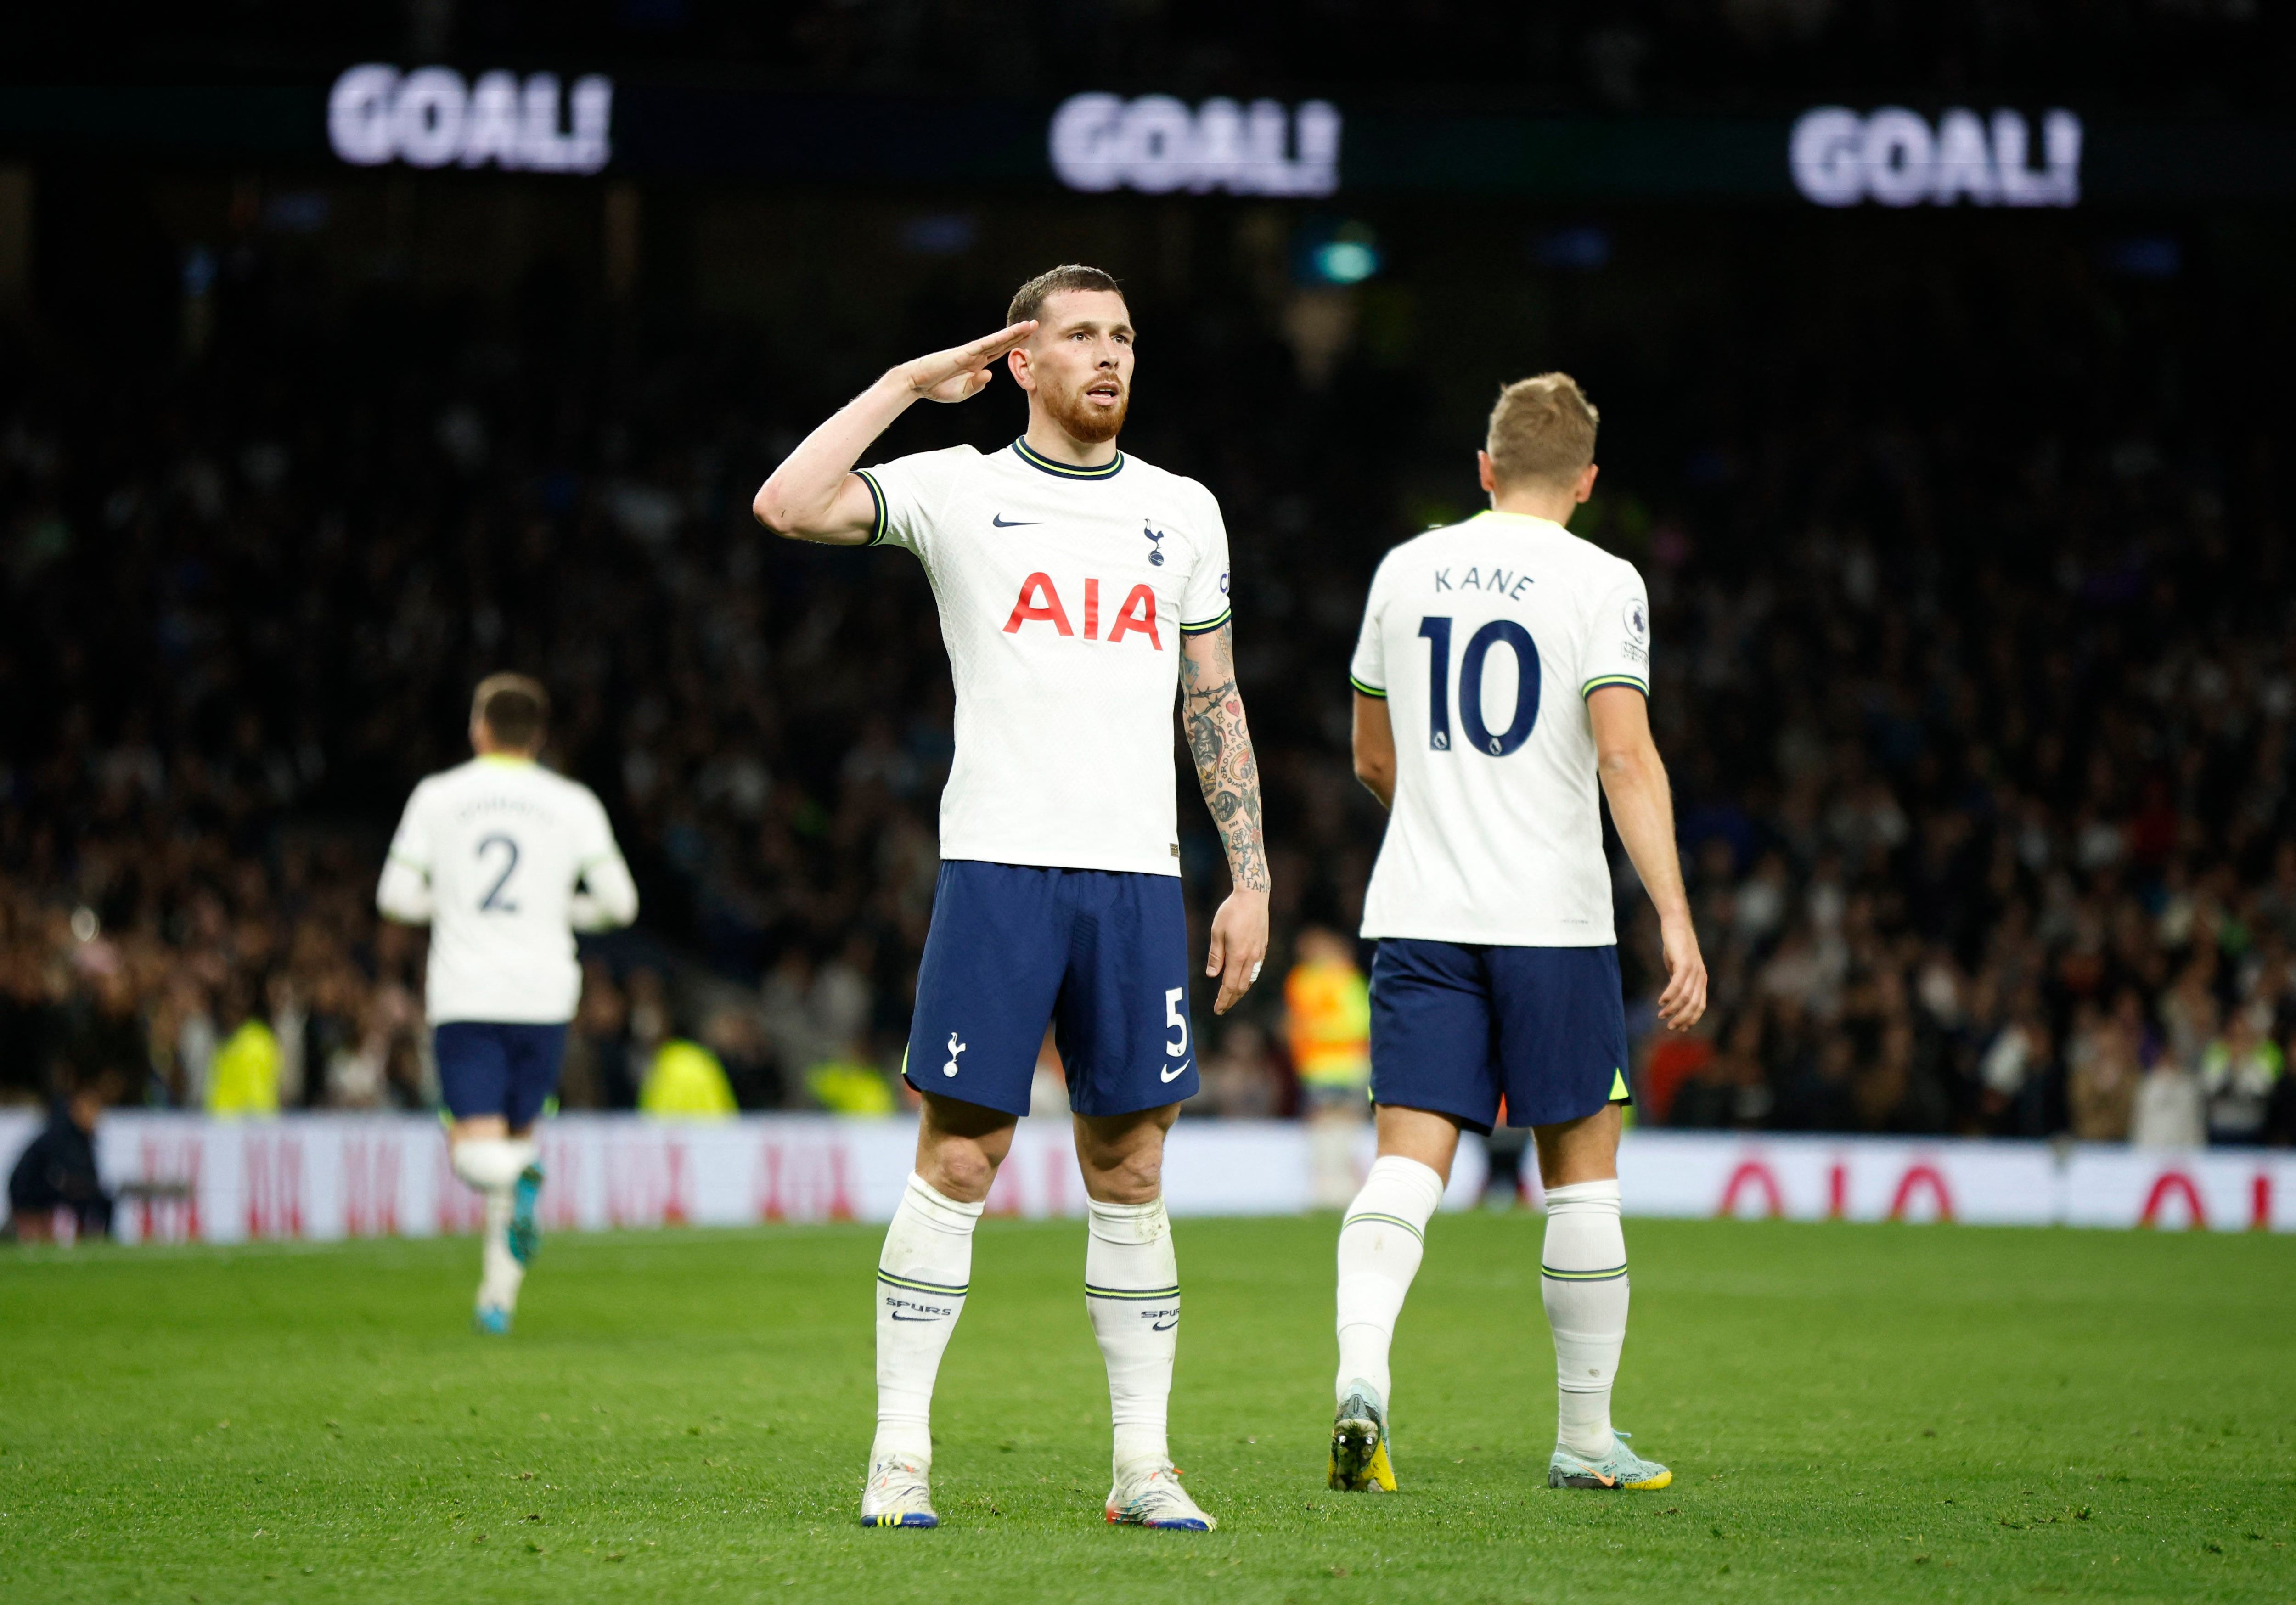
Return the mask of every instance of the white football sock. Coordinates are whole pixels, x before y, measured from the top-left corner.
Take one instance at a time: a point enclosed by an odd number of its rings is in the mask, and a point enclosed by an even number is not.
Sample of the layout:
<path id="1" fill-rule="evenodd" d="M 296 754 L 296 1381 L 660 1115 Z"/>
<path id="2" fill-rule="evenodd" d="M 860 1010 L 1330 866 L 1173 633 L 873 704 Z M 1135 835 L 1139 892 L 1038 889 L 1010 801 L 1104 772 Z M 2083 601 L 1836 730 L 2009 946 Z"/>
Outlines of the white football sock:
<path id="1" fill-rule="evenodd" d="M 1124 1205 L 1088 1200 L 1088 1236 L 1086 1274 L 1087 1308 L 1108 1372 L 1113 1428 L 1113 1463 L 1118 1471 L 1136 1460 L 1167 1461 L 1168 1399 L 1176 1355 L 1180 1305 L 1176 1257 L 1166 1208 L 1160 1199 L 1143 1205 Z"/>
<path id="2" fill-rule="evenodd" d="M 477 1302 L 482 1306 L 513 1311 L 526 1269 L 510 1251 L 508 1233 L 513 1213 L 513 1200 L 510 1188 L 486 1191 L 482 1231 L 482 1277 Z"/>
<path id="3" fill-rule="evenodd" d="M 482 1278 L 477 1302 L 483 1306 L 513 1311 L 526 1269 L 509 1250 L 508 1233 L 513 1213 L 513 1191 L 519 1175 L 535 1160 L 536 1145 L 530 1139 L 475 1138 L 451 1143 L 449 1162 L 457 1176 L 481 1193 L 485 1201 L 482 1225 Z"/>
<path id="4" fill-rule="evenodd" d="M 1541 1284 L 1544 1305 L 1553 1332 L 1557 1363 L 1559 1405 L 1558 1445 L 1589 1459 L 1608 1454 L 1614 1444 L 1609 1408 L 1627 1326 L 1629 1296 L 1619 1183 L 1609 1179 L 1548 1189 Z"/>
<path id="5" fill-rule="evenodd" d="M 1444 1179 L 1430 1167 L 1401 1155 L 1378 1157 L 1343 1219 L 1338 1243 L 1337 1328 L 1340 1358 L 1335 1381 L 1335 1402 L 1343 1402 L 1350 1383 L 1359 1379 L 1374 1387 L 1383 1405 L 1390 1402 L 1390 1353 L 1395 1324 L 1423 1257 L 1424 1229 L 1444 1194 Z"/>
<path id="6" fill-rule="evenodd" d="M 913 1172 L 886 1235 L 879 1263 L 876 1319 L 878 1425 L 871 1456 L 872 1465 L 897 1454 L 929 1469 L 932 1451 L 930 1424 L 931 1400 L 939 1365 L 963 1308 L 969 1286 L 973 1233 L 985 1205 L 950 1200 Z"/>

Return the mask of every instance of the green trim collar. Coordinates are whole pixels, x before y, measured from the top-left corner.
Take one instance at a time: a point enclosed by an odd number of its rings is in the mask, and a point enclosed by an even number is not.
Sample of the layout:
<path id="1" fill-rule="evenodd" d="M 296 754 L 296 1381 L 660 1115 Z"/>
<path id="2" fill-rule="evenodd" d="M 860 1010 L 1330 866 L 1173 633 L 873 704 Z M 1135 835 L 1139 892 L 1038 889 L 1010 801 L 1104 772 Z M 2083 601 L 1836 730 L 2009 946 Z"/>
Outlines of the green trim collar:
<path id="1" fill-rule="evenodd" d="M 1094 480 L 1113 478 L 1123 468 L 1126 459 L 1120 450 L 1109 463 L 1093 467 L 1082 467 L 1056 462 L 1034 450 L 1022 438 L 1014 440 L 1013 449 L 1021 461 L 1041 471 L 1064 479 Z"/>

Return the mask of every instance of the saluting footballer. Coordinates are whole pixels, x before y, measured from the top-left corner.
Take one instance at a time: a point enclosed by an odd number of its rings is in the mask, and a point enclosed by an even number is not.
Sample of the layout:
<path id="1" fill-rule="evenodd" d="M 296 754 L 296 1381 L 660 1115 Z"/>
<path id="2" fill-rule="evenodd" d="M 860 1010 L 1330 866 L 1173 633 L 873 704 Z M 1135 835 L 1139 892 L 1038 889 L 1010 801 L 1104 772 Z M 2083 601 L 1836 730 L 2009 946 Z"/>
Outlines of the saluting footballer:
<path id="1" fill-rule="evenodd" d="M 1233 667 L 1226 536 L 1218 504 L 1202 486 L 1119 451 L 1134 368 L 1134 330 L 1118 283 L 1101 270 L 1070 265 L 1037 276 L 1016 293 L 1002 332 L 896 367 L 809 435 L 757 493 L 755 516 L 781 535 L 832 544 L 901 545 L 918 556 L 933 587 L 955 689 L 955 753 L 940 808 L 940 870 L 905 1069 L 923 1101 L 916 1167 L 886 1236 L 877 1281 L 878 1426 L 861 1503 L 865 1526 L 931 1527 L 930 1401 L 937 1371 L 968 1293 L 972 1232 L 1029 1097 L 1038 1048 L 1050 1020 L 1065 1066 L 1089 1214 L 1085 1298 L 1109 1373 L 1115 1439 L 1108 1521 L 1205 1531 L 1215 1524 L 1179 1485 L 1167 1450 L 1167 1412 L 1180 1309 L 1177 1267 L 1159 1176 L 1164 1136 L 1197 1083 L 1170 751 L 1176 691 L 1203 793 L 1224 838 L 1233 886 L 1211 928 L 1206 973 L 1220 977 L 1216 1011 L 1225 1012 L 1256 979 L 1267 946 L 1268 892 L 1258 776 Z M 961 402 L 980 392 L 1001 358 L 1029 400 L 1028 430 L 1008 447 L 986 454 L 964 446 L 855 470 L 875 438 L 914 401 Z"/>
<path id="2" fill-rule="evenodd" d="M 1703 1011 L 1707 982 L 1678 864 L 1668 784 L 1646 717 L 1651 636 L 1644 586 L 1632 565 L 1567 532 L 1570 514 L 1592 495 L 1597 414 L 1569 375 L 1549 373 L 1505 387 L 1494 408 L 1479 467 L 1490 510 L 1401 544 L 1385 557 L 1373 580 L 1353 667 L 1356 771 L 1392 814 L 1367 890 L 1362 935 L 1379 941 L 1372 978 L 1372 1077 L 1379 1156 L 1343 1221 L 1338 1246 L 1336 1413 L 1328 1478 L 1334 1488 L 1394 1489 L 1389 1445 L 1390 1342 L 1464 1127 L 1487 1134 L 1498 1118 L 1533 1130 L 1547 1206 L 1540 1284 L 1557 1360 L 1559 1424 L 1547 1479 L 1554 1487 L 1660 1489 L 1671 1473 L 1631 1451 L 1609 1418 L 1629 1301 L 1616 1159 L 1628 1051 L 1597 786 L 1659 917 L 1668 979 L 1657 1011 L 1669 1028 L 1686 1029 Z"/>

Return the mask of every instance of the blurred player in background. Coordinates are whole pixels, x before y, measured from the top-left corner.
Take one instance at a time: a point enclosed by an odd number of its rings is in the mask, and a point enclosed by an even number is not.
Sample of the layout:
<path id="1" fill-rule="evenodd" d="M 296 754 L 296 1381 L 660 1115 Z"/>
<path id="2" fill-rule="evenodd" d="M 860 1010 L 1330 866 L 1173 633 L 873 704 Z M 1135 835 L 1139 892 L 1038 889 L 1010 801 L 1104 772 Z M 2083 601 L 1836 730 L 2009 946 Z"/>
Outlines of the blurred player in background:
<path id="1" fill-rule="evenodd" d="M 1256 979 L 1267 946 L 1268 894 L 1259 779 L 1233 667 L 1226 534 L 1217 502 L 1201 486 L 1118 451 L 1134 367 L 1134 330 L 1117 282 L 1100 270 L 1070 265 L 1042 274 L 1017 292 L 1001 333 L 896 367 L 810 435 L 757 493 L 755 516 L 779 534 L 840 545 L 899 545 L 918 555 L 933 586 L 955 688 L 955 754 L 941 805 L 939 873 L 904 1073 L 923 1101 L 917 1161 L 880 1257 L 877 1323 L 879 1419 L 861 1509 L 865 1526 L 931 1527 L 930 1402 L 938 1367 L 966 1298 L 974 1227 L 1029 1098 L 1046 1023 L 1054 1025 L 1088 1201 L 1086 1301 L 1109 1374 L 1115 1434 L 1108 1521 L 1202 1530 L 1215 1525 L 1181 1486 L 1168 1458 L 1166 1423 L 1179 1314 L 1177 1272 L 1160 1180 L 1164 1135 L 1197 1085 L 1170 748 L 1176 688 L 1202 791 L 1224 839 L 1234 888 L 1213 919 L 1206 971 L 1221 980 L 1214 1011 L 1226 1012 Z M 853 471 L 863 452 L 914 401 L 961 402 L 980 391 L 1001 357 L 1029 399 L 1027 433 L 992 454 L 962 446 Z"/>
<path id="2" fill-rule="evenodd" d="M 1393 1490 L 1387 1437 L 1391 1335 L 1464 1127 L 1488 1134 L 1503 1103 L 1509 1126 L 1531 1127 L 1547 1199 L 1541 1289 L 1557 1355 L 1560 1427 L 1547 1480 L 1554 1487 L 1662 1488 L 1671 1472 L 1635 1454 L 1610 1425 L 1610 1398 L 1624 1338 L 1629 1295 L 1615 1162 L 1628 1051 L 1597 781 L 1624 845 L 1659 913 L 1668 979 L 1657 1011 L 1670 1029 L 1687 1029 L 1703 1012 L 1707 983 L 1677 860 L 1669 784 L 1647 724 L 1649 610 L 1637 571 L 1563 528 L 1595 485 L 1595 411 L 1569 376 L 1550 373 L 1505 387 L 1491 415 L 1479 474 L 1491 510 L 1391 550 L 1374 577 L 1353 666 L 1356 772 L 1392 814 L 1367 892 L 1363 936 L 1380 939 L 1372 976 L 1372 1079 L 1380 1155 L 1343 1221 L 1338 1249 L 1338 1403 L 1328 1478 L 1334 1488 Z"/>
<path id="3" fill-rule="evenodd" d="M 1303 926 L 1294 940 L 1294 963 L 1284 982 L 1286 1037 L 1300 1092 L 1302 1111 L 1308 1127 L 1313 1203 L 1319 1208 L 1343 1208 L 1354 1195 L 1360 1180 L 1355 1162 L 1356 1145 L 1368 1114 L 1370 1005 L 1366 983 L 1356 959 L 1353 943 L 1325 927 Z"/>
<path id="4" fill-rule="evenodd" d="M 507 1334 L 525 1270 L 538 1244 L 537 1208 L 543 1178 L 530 1132 L 555 1089 L 581 983 L 573 932 L 611 929 L 636 919 L 637 893 L 603 807 L 589 789 L 538 764 L 549 710 L 544 687 L 522 675 L 496 674 L 477 686 L 469 731 L 473 759 L 420 782 L 407 802 L 377 889 L 377 908 L 389 919 L 431 927 L 425 990 L 455 1175 L 484 1196 L 482 1273 L 473 1321 L 481 1333 Z"/>

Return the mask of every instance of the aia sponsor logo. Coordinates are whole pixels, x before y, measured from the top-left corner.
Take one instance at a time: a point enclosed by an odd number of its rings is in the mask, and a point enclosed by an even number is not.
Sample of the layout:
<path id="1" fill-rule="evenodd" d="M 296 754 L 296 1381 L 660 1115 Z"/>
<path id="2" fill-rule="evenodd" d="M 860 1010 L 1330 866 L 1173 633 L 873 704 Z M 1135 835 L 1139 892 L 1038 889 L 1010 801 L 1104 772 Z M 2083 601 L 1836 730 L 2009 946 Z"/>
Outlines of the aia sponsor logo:
<path id="1" fill-rule="evenodd" d="M 1048 624 L 1062 637 L 1078 634 L 1061 594 L 1049 575 L 1036 571 L 1024 579 L 1004 633 L 1018 634 L 1026 624 Z M 1142 635 L 1153 650 L 1161 651 L 1157 598 L 1151 585 L 1136 584 L 1110 618 L 1104 639 L 1110 645 L 1120 643 L 1128 635 Z M 1088 641 L 1103 641 L 1101 580 L 1088 577 L 1082 581 L 1082 639 Z"/>

